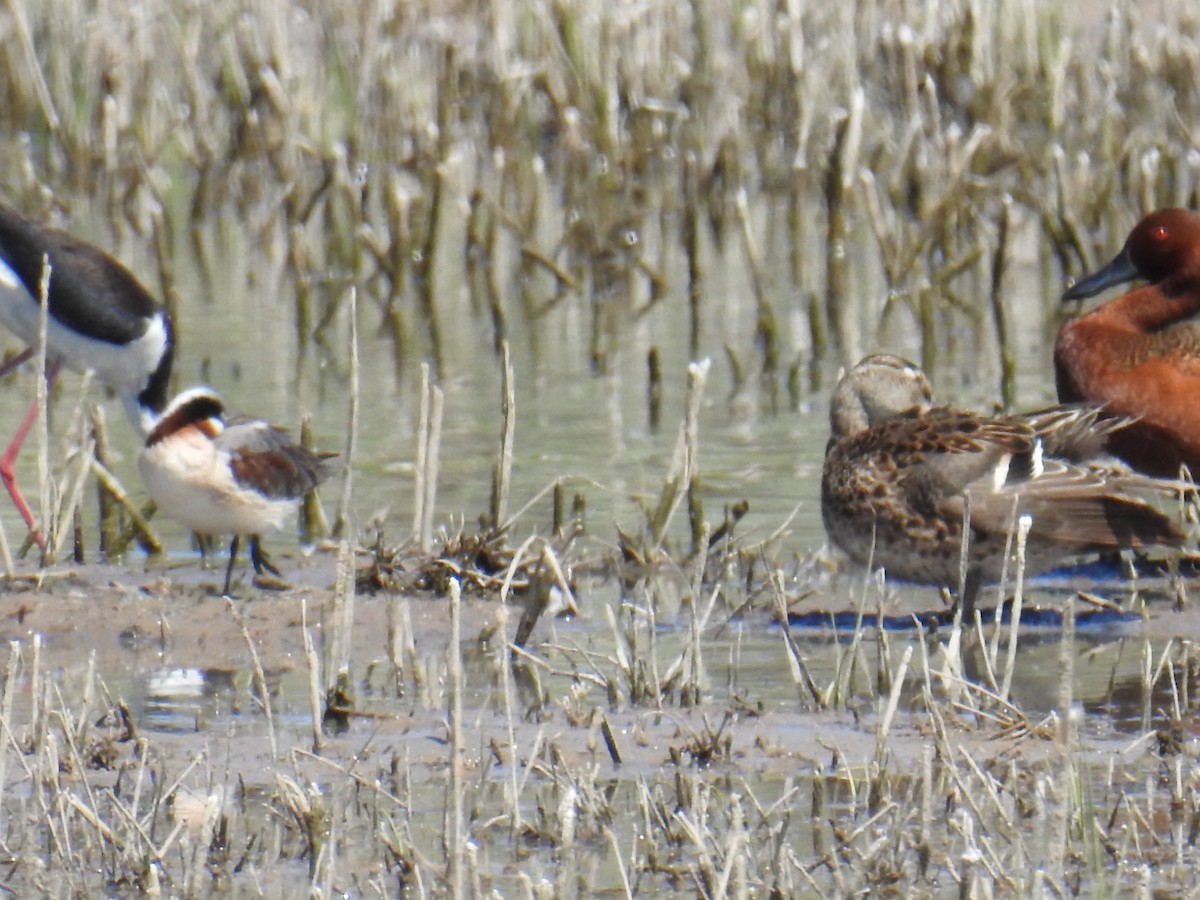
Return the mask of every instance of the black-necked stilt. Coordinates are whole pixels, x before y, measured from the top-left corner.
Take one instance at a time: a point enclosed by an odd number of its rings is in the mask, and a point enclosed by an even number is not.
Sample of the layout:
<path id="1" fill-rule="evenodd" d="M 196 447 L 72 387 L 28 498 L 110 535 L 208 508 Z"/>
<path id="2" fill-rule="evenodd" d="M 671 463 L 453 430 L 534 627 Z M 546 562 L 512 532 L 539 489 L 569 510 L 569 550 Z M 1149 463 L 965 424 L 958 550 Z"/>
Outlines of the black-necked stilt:
<path id="1" fill-rule="evenodd" d="M 258 574 L 264 567 L 277 574 L 258 544 L 260 534 L 282 528 L 289 515 L 294 515 L 304 494 L 334 474 L 339 467 L 332 459 L 338 454 L 313 452 L 293 442 L 287 431 L 261 420 L 235 417 L 225 421 L 223 404 L 218 395 L 206 386 L 184 390 L 172 400 L 148 436 L 138 464 L 149 493 L 161 511 L 200 534 L 233 534 L 223 592 L 228 595 L 240 536 L 249 535 L 251 560 Z"/>
<path id="2" fill-rule="evenodd" d="M 132 422 L 143 436 L 150 432 L 166 402 L 173 354 L 173 329 L 168 315 L 125 267 L 100 249 L 66 233 L 33 220 L 0 203 L 0 322 L 29 346 L 23 352 L 0 366 L 0 377 L 32 357 L 38 337 L 41 287 L 45 262 L 49 264 L 47 335 L 46 339 L 47 379 L 52 383 L 61 365 L 78 372 L 90 370 L 120 395 Z M 42 543 L 31 512 L 16 483 L 12 464 L 36 416 L 36 403 L 25 416 L 0 460 L 0 478 L 37 542 Z"/>

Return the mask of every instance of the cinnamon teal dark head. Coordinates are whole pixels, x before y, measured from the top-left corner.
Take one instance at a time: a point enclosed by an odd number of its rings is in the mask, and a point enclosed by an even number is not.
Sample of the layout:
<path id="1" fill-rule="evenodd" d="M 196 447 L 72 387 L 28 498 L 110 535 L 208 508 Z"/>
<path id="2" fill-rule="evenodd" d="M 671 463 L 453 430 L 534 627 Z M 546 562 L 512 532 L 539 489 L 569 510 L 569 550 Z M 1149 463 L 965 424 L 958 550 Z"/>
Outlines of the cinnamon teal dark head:
<path id="1" fill-rule="evenodd" d="M 1196 397 L 1200 395 L 1200 325 L 1194 320 L 1200 309 L 1200 216 L 1184 209 L 1164 209 L 1149 214 L 1134 227 L 1118 256 L 1100 270 L 1080 280 L 1063 294 L 1063 301 L 1085 300 L 1111 287 L 1138 280 L 1147 282 L 1060 326 L 1054 352 L 1059 401 L 1064 403 L 1084 401 L 1103 405 L 1107 413 L 1137 420 L 1110 435 L 1109 449 L 1139 471 L 1174 478 L 1185 463 L 1194 475 L 1200 475 L 1200 418 L 1196 413 Z"/>
<path id="2" fill-rule="evenodd" d="M 1099 407 L 1083 405 L 1059 407 L 1027 415 L 987 416 L 932 404 L 929 382 L 918 367 L 894 356 L 874 355 L 864 359 L 843 376 L 833 394 L 830 413 L 832 433 L 826 452 L 822 480 L 822 516 L 827 533 L 854 561 L 885 569 L 892 578 L 958 589 L 964 525 L 969 520 L 966 578 L 961 602 L 969 617 L 981 583 L 998 580 L 1019 518 L 1029 517 L 1025 561 L 1027 573 L 1048 570 L 1078 555 L 1113 549 L 1180 545 L 1183 536 L 1172 520 L 1146 501 L 1174 495 L 1179 483 L 1148 478 L 1115 465 L 1104 468 L 1088 465 L 1112 433 L 1129 422 L 1100 416 Z"/>

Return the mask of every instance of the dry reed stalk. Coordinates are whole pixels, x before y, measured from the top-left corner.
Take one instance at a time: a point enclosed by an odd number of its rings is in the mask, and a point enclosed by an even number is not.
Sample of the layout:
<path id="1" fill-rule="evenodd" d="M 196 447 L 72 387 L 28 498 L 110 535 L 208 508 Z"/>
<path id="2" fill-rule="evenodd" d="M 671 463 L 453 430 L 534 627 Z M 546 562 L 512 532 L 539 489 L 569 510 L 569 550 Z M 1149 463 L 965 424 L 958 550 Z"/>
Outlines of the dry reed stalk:
<path id="1" fill-rule="evenodd" d="M 47 707 L 47 693 L 42 674 L 42 660 L 43 636 L 35 631 L 30 642 L 31 654 L 29 673 L 30 719 L 30 750 L 36 756 L 41 754 L 46 749 L 45 745 L 49 727 Z"/>
<path id="2" fill-rule="evenodd" d="M 69 432 L 78 435 L 62 464 L 67 471 L 65 488 L 61 491 L 52 531 L 55 536 L 54 557 L 60 553 L 68 534 L 75 536 L 75 556 L 77 562 L 82 562 L 81 538 L 77 529 L 68 526 L 80 518 L 82 494 L 95 454 L 91 431 L 84 424 L 85 394 L 91 379 L 89 373 L 84 374 L 79 402 L 75 408 Z"/>
<path id="3" fill-rule="evenodd" d="M 426 554 L 432 552 L 433 542 L 433 520 L 436 497 L 440 446 L 440 439 L 444 400 L 442 391 L 430 381 L 430 367 L 428 363 L 422 363 L 422 388 L 418 427 L 418 439 L 415 486 L 414 528 L 421 551 Z"/>
<path id="4" fill-rule="evenodd" d="M 24 754 L 12 730 L 15 697 L 18 684 L 18 675 L 21 658 L 21 641 L 8 641 L 9 656 L 6 668 L 2 699 L 0 707 L 0 724 L 3 730 L 5 739 L 0 741 L 0 792 L 6 791 L 8 782 L 7 778 L 11 752 L 24 765 Z"/>
<path id="5" fill-rule="evenodd" d="M 1023 515 L 1018 518 L 1016 533 L 1016 574 L 1010 621 L 1010 633 L 1007 658 L 1002 686 L 998 694 L 1004 702 L 1008 701 L 1014 676 L 1020 619 L 1022 610 L 1025 568 L 1025 551 L 1027 539 L 1033 523 L 1031 516 Z"/>
<path id="6" fill-rule="evenodd" d="M 2 522 L 0 522 L 0 560 L 2 560 L 4 568 L 4 577 L 9 580 L 15 576 L 15 567 L 7 534 Z"/>
<path id="7" fill-rule="evenodd" d="M 557 538 L 562 538 L 565 534 L 565 490 L 561 481 L 555 481 L 552 492 L 552 506 L 551 533 Z"/>
<path id="8" fill-rule="evenodd" d="M 709 543 L 707 526 L 705 527 L 697 544 L 698 559 L 694 562 L 694 575 L 689 595 L 685 599 L 688 621 L 688 640 L 687 666 L 680 692 L 680 703 L 685 706 L 699 705 L 702 700 L 705 679 L 701 648 L 703 631 L 714 606 L 716 598 L 721 590 L 719 586 L 714 587 L 708 607 L 703 616 L 698 615 L 697 606 L 703 590 L 703 577 L 706 567 Z"/>
<path id="9" fill-rule="evenodd" d="M 305 493 L 300 512 L 300 538 L 302 545 L 310 545 L 330 532 L 329 527 L 318 492 L 314 489 Z M 311 451 L 316 448 L 311 416 L 305 412 L 300 419 L 299 439 L 300 445 Z M 349 470 L 351 466 L 344 467 Z M 351 400 L 351 405 L 356 401 Z"/>
<path id="10" fill-rule="evenodd" d="M 1007 195 L 1002 198 L 997 225 L 997 240 L 992 262 L 990 300 L 1000 359 L 1001 378 L 1000 383 L 1000 393 L 1003 410 L 1011 409 L 1016 396 L 1016 367 L 1006 305 L 1004 301 L 1003 283 L 1008 263 L 1010 222 L 1013 199 Z"/>
<path id="11" fill-rule="evenodd" d="M 334 590 L 329 609 L 329 618 L 325 648 L 325 692 L 331 691 L 344 679 L 349 680 L 356 595 L 356 579 L 354 569 L 354 549 L 348 539 L 339 541 Z"/>
<path id="12" fill-rule="evenodd" d="M 306 358 L 310 343 L 314 336 L 313 287 L 313 274 L 315 269 L 306 231 L 300 225 L 293 225 L 288 232 L 288 267 L 292 273 L 292 281 L 294 288 L 294 316 L 298 362 L 302 362 Z"/>
<path id="13" fill-rule="evenodd" d="M 450 579 L 449 591 L 450 632 L 447 653 L 451 699 L 449 713 L 450 740 L 448 833 L 446 843 L 449 889 L 453 898 L 466 897 L 463 866 L 466 841 L 464 810 L 465 799 L 464 794 L 465 783 L 464 760 L 465 743 L 463 709 L 464 678 L 461 639 L 461 589 L 457 579 Z"/>
<path id="14" fill-rule="evenodd" d="M 59 132 L 61 120 L 58 114 L 46 81 L 32 35 L 25 5 L 17 0 L 10 0 L 6 4 L 13 19 L 18 41 L 24 57 L 28 74 L 32 81 L 40 110 L 50 131 L 54 133 Z"/>
<path id="15" fill-rule="evenodd" d="M 670 521 L 683 498 L 692 479 L 698 477 L 699 467 L 698 431 L 700 407 L 707 375 L 711 367 L 711 360 L 706 359 L 688 364 L 687 393 L 684 419 L 682 423 L 671 463 L 658 504 L 649 523 L 651 545 L 656 549 L 662 546 Z"/>
<path id="16" fill-rule="evenodd" d="M 46 375 L 47 353 L 46 343 L 49 318 L 48 305 L 52 269 L 48 255 L 43 255 L 38 295 L 39 301 L 38 334 L 33 361 L 36 373 L 36 393 L 37 419 L 35 431 L 35 439 L 38 487 L 38 519 L 45 543 L 41 553 L 41 562 L 43 566 L 53 562 L 51 547 L 54 541 L 53 524 L 50 517 L 51 495 L 54 488 L 49 465 L 49 425 L 47 413 L 48 399 L 48 387 Z"/>
<path id="17" fill-rule="evenodd" d="M 499 608 L 496 615 L 496 634 L 500 655 L 498 666 L 508 749 L 510 755 L 508 789 L 510 836 L 513 841 L 517 840 L 522 828 L 517 760 L 518 748 L 515 724 L 516 720 L 511 671 L 515 661 L 509 641 L 508 628 L 510 609 L 507 599 L 507 590 L 502 589 Z"/>
<path id="18" fill-rule="evenodd" d="M 859 307 L 850 297 L 848 200 L 849 190 L 857 173 L 865 100 L 863 89 L 859 86 L 855 88 L 848 111 L 836 126 L 834 145 L 830 153 L 824 188 L 827 219 L 826 244 L 826 280 L 825 315 L 843 364 L 849 366 L 859 358 L 861 341 L 854 316 Z"/>
<path id="19" fill-rule="evenodd" d="M 155 510 L 152 502 L 148 507 L 150 513 L 143 513 L 136 508 L 123 487 L 113 474 L 93 456 L 90 461 L 91 471 L 96 477 L 99 485 L 131 521 L 129 533 L 119 535 L 109 549 L 110 553 L 116 554 L 123 553 L 129 541 L 135 536 L 150 555 L 157 555 L 164 552 L 163 545 L 148 523 L 148 515 Z"/>
<path id="20" fill-rule="evenodd" d="M 882 716 L 879 721 L 876 734 L 876 744 L 875 765 L 878 771 L 882 771 L 885 765 L 886 747 L 888 735 L 898 706 L 907 671 L 913 652 L 913 648 L 910 644 L 905 649 L 895 675 L 892 679 L 892 689 Z"/>
<path id="21" fill-rule="evenodd" d="M 412 678 L 418 689 L 426 677 L 417 656 L 408 598 L 404 596 L 394 596 L 389 600 L 387 649 L 389 661 L 392 668 L 395 694 L 398 699 L 404 695 L 405 662 L 406 658 L 412 670 Z"/>
<path id="22" fill-rule="evenodd" d="M 661 420 L 662 394 L 662 368 L 658 346 L 652 346 L 649 350 L 647 356 L 648 371 L 647 390 L 647 425 L 650 433 L 657 433 L 659 429 Z"/>
<path id="23" fill-rule="evenodd" d="M 98 480 L 97 485 L 97 500 L 99 512 L 99 548 L 101 553 L 106 554 L 111 550 L 116 553 L 117 540 L 121 529 L 119 509 L 110 494 Z M 93 448 L 93 465 L 97 464 L 107 470 L 111 468 L 111 461 L 105 416 L 101 407 L 97 406 L 92 408 L 91 429 Z"/>
<path id="24" fill-rule="evenodd" d="M 322 723 L 323 717 L 321 665 L 308 627 L 307 614 L 307 597 L 301 596 L 300 600 L 303 647 L 308 669 L 308 680 L 312 738 L 312 751 L 314 755 L 321 755 L 323 744 L 323 730 Z"/>
<path id="25" fill-rule="evenodd" d="M 420 544 L 423 551 L 427 553 L 432 552 L 434 511 L 436 503 L 440 457 L 440 443 L 444 402 L 444 395 L 441 388 L 434 386 L 431 391 L 428 449 L 426 460 L 426 470 L 423 480 L 425 495 L 423 506 L 423 517 L 420 534 Z"/>
<path id="26" fill-rule="evenodd" d="M 760 254 L 750 218 L 746 193 L 744 189 L 740 189 L 736 196 L 735 205 L 743 242 L 743 251 L 751 277 L 751 281 L 756 307 L 755 337 L 762 351 L 762 372 L 767 384 L 773 412 L 776 408 L 777 378 L 779 367 L 779 350 L 780 336 L 777 318 L 767 295 Z"/>
<path id="27" fill-rule="evenodd" d="M 496 215 L 489 215 L 485 239 L 486 255 L 486 263 L 483 268 L 483 277 L 486 291 L 487 303 L 493 330 L 493 349 L 500 354 L 502 346 L 507 348 L 509 329 L 503 303 L 502 295 L 497 279 L 497 261 L 499 257 L 499 231 Z"/>
<path id="28" fill-rule="evenodd" d="M 420 368 L 419 403 L 416 434 L 417 442 L 414 472 L 413 523 L 412 530 L 424 552 L 428 552 L 422 542 L 422 531 L 424 520 L 424 506 L 426 491 L 424 481 L 426 473 L 429 450 L 429 426 L 431 401 L 430 364 L 422 361 Z"/>
<path id="29" fill-rule="evenodd" d="M 703 326 L 702 305 L 704 290 L 703 272 L 700 261 L 701 252 L 700 239 L 699 180 L 697 150 L 686 150 L 682 169 L 683 187 L 683 217 L 681 235 L 686 260 L 687 280 L 687 294 L 689 317 L 688 344 L 688 358 L 693 360 L 699 358 Z M 657 430 L 657 415 L 651 417 L 651 430 Z"/>
<path id="30" fill-rule="evenodd" d="M 354 523 L 351 510 L 353 494 L 353 472 L 358 462 L 358 442 L 360 407 L 360 376 L 359 343 L 357 320 L 357 289 L 352 286 L 347 296 L 349 327 L 349 396 L 347 416 L 347 438 L 343 471 L 342 490 L 340 499 L 335 534 L 344 539 L 352 539 Z"/>
<path id="31" fill-rule="evenodd" d="M 512 477 L 515 433 L 516 408 L 514 374 L 508 341 L 501 341 L 501 403 L 502 427 L 497 461 L 493 470 L 493 489 L 491 515 L 492 528 L 498 531 L 503 523 L 507 523 L 507 509 Z"/>
<path id="32" fill-rule="evenodd" d="M 266 721 L 271 758 L 276 761 L 279 757 L 274 721 L 270 701 L 270 693 L 255 643 L 251 637 L 245 622 L 232 598 L 225 596 L 226 607 L 237 625 L 250 654 L 256 687 L 258 688 L 259 700 Z"/>

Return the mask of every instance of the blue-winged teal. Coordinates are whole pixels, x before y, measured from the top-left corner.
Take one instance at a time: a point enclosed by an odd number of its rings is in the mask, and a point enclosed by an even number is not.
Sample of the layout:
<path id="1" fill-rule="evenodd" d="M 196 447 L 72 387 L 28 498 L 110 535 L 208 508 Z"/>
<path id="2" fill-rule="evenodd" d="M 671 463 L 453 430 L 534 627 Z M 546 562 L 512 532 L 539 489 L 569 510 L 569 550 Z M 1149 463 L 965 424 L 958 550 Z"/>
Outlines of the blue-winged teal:
<path id="1" fill-rule="evenodd" d="M 822 483 L 822 517 L 830 538 L 857 562 L 881 567 L 900 580 L 958 588 L 964 518 L 969 514 L 970 526 L 963 610 L 969 615 L 981 582 L 998 580 L 1017 517 L 1031 517 L 1025 571 L 1044 571 L 1075 555 L 1116 548 L 1179 545 L 1183 537 L 1173 521 L 1140 498 L 1173 496 L 1180 483 L 1156 480 L 1113 465 L 1105 468 L 1087 465 L 1111 433 L 1129 422 L 1101 417 L 1097 407 L 1068 406 L 1020 416 L 985 416 L 932 404 L 930 385 L 919 368 L 891 355 L 868 356 L 842 377 L 833 394 L 831 408 L 832 435 L 826 451 Z"/>
<path id="2" fill-rule="evenodd" d="M 1193 474 L 1200 475 L 1200 419 L 1196 412 L 1196 399 L 1200 394 L 1200 325 L 1195 321 L 1200 308 L 1200 216 L 1182 209 L 1165 209 L 1149 214 L 1133 229 L 1119 254 L 1108 265 L 1077 283 L 1062 296 L 1064 301 L 1088 299 L 1113 286 L 1141 279 L 1150 281 L 1060 326 L 1054 353 L 1059 400 L 1065 402 L 1086 401 L 1103 405 L 1107 413 L 1137 420 L 1112 435 L 1108 448 L 1135 468 L 1149 474 L 1176 477 L 1181 464 L 1187 464 Z"/>

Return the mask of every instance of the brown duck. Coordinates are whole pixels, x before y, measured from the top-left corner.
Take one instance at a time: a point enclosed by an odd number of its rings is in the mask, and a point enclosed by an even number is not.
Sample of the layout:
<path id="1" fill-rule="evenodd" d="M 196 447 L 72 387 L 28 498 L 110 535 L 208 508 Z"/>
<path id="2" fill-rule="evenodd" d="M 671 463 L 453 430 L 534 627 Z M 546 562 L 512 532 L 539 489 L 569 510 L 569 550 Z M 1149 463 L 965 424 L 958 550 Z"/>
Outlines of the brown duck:
<path id="1" fill-rule="evenodd" d="M 1136 474 L 1113 462 L 1107 466 L 1091 465 L 1112 433 L 1128 425 L 1128 420 L 1101 417 L 1099 406 L 1065 406 L 1025 415 L 985 416 L 932 403 L 930 384 L 919 367 L 891 355 L 873 355 L 862 360 L 839 380 L 831 401 L 832 435 L 826 450 L 822 483 L 822 516 L 828 536 L 856 562 L 881 568 L 901 580 L 958 589 L 964 524 L 969 515 L 967 566 L 962 605 L 969 617 L 981 583 L 999 580 L 1007 549 L 1015 546 L 1015 523 L 1026 515 L 1030 522 L 1024 560 L 1028 574 L 1050 569 L 1077 555 L 1112 549 L 1180 546 L 1183 536 L 1174 522 L 1147 502 L 1148 497 L 1171 498 L 1181 485 Z"/>

